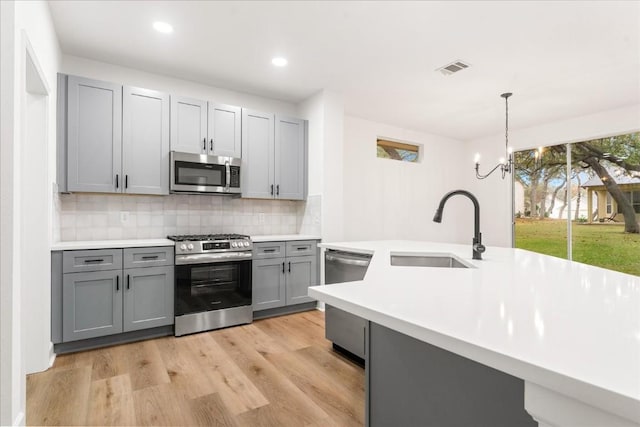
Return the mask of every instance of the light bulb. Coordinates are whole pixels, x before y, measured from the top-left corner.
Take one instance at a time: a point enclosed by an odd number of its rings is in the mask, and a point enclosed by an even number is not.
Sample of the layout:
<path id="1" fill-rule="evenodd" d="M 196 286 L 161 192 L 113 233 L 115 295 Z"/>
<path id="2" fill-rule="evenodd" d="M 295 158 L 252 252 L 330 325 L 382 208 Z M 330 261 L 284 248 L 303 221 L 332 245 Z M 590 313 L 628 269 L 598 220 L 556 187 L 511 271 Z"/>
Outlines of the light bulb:
<path id="1" fill-rule="evenodd" d="M 474 161 L 477 165 L 479 162 L 480 158 L 480 154 L 478 153 L 476 153 L 474 159 Z"/>
<path id="2" fill-rule="evenodd" d="M 505 159 L 504 157 L 500 157 L 499 159 L 499 163 L 502 164 L 506 164 Z"/>
<path id="3" fill-rule="evenodd" d="M 507 150 L 507 152 L 509 155 L 513 153 L 513 151 L 512 147 L 508 147 Z"/>

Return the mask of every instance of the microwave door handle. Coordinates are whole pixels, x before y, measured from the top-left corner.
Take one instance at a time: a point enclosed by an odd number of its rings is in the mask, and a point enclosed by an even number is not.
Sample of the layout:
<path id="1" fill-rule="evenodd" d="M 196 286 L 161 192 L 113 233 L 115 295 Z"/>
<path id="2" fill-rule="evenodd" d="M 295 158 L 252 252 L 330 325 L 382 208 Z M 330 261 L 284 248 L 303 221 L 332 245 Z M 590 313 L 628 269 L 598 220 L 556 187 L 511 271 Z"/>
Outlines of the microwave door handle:
<path id="1" fill-rule="evenodd" d="M 230 187 L 230 182 L 231 176 L 229 160 L 225 162 L 226 176 L 226 190 L 228 191 Z"/>

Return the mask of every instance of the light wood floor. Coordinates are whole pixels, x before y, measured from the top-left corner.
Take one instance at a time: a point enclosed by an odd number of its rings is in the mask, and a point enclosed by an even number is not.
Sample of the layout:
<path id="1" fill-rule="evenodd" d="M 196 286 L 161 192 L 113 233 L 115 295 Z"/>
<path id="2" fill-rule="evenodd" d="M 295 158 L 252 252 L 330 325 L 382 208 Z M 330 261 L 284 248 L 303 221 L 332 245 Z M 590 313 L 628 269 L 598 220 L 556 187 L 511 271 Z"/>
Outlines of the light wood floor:
<path id="1" fill-rule="evenodd" d="M 312 311 L 258 321 L 252 324 L 177 338 L 168 337 L 72 354 L 59 356 L 51 370 L 27 376 L 27 425 L 196 425 L 219 426 L 341 426 L 364 425 L 364 370 L 332 351 L 330 342 L 324 338 L 324 312 Z"/>

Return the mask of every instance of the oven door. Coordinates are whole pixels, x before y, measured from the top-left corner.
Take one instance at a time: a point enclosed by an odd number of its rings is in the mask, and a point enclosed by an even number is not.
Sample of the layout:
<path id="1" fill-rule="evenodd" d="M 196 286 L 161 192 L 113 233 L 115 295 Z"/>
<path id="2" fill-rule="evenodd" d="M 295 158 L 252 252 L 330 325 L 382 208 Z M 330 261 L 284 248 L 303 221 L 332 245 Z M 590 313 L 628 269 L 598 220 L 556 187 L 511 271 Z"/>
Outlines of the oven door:
<path id="1" fill-rule="evenodd" d="M 251 277 L 252 265 L 252 260 L 221 262 L 203 264 L 175 265 L 176 288 L 175 311 L 176 316 L 220 309 L 251 305 L 252 301 Z"/>

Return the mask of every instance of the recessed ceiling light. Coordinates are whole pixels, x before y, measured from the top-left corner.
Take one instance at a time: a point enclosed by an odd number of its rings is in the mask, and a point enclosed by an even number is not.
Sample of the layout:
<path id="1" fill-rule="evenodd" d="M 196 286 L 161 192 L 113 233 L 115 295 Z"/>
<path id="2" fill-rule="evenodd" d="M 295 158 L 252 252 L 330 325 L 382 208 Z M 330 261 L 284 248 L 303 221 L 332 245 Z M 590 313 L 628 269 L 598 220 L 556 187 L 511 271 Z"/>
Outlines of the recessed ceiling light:
<path id="1" fill-rule="evenodd" d="M 159 32 L 168 34 L 173 32 L 173 27 L 169 24 L 164 22 L 158 21 L 153 23 L 153 28 Z"/>
<path id="2" fill-rule="evenodd" d="M 286 58 L 280 57 L 276 57 L 272 59 L 272 64 L 275 66 L 282 67 L 286 66 L 288 62 Z"/>

